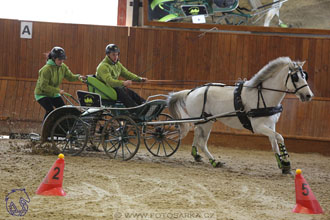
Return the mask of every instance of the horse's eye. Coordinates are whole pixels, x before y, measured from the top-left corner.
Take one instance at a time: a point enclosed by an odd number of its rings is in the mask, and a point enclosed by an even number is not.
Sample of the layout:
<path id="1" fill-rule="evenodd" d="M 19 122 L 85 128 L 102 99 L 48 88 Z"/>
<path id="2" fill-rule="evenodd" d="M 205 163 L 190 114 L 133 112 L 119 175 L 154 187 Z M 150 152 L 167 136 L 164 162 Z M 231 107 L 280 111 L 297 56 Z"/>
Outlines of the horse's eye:
<path id="1" fill-rule="evenodd" d="M 298 82 L 299 78 L 297 73 L 295 73 L 291 75 L 292 81 L 294 82 Z"/>

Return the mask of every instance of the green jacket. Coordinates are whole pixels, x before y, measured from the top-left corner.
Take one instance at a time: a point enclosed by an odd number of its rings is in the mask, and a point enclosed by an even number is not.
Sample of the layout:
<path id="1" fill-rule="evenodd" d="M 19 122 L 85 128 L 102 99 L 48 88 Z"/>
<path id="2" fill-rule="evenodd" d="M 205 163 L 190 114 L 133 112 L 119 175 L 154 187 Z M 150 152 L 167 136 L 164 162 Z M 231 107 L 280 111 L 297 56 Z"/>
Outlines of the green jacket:
<path id="1" fill-rule="evenodd" d="M 108 86 L 113 87 L 119 87 L 123 86 L 123 80 L 118 80 L 119 76 L 120 76 L 128 80 L 136 81 L 137 82 L 141 82 L 142 80 L 140 77 L 127 70 L 119 61 L 118 61 L 115 65 L 107 55 L 103 60 L 98 66 L 96 72 L 96 76 L 97 78 Z"/>
<path id="2" fill-rule="evenodd" d="M 66 65 L 63 62 L 61 66 L 57 66 L 53 60 L 49 59 L 46 64 L 39 71 L 39 75 L 34 93 L 37 100 L 43 97 L 54 97 L 58 95 L 60 90 L 59 86 L 62 82 L 63 78 L 67 79 L 69 81 L 75 81 L 79 80 L 79 74 L 74 75 Z"/>

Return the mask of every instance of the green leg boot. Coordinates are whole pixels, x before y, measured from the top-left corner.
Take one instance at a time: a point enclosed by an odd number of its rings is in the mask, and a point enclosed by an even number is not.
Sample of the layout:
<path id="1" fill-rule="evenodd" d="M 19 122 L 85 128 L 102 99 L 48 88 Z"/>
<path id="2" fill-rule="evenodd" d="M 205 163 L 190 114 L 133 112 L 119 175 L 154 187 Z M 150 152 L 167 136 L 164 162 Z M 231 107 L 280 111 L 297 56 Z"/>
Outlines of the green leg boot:
<path id="1" fill-rule="evenodd" d="M 194 146 L 192 146 L 192 150 L 191 154 L 194 158 L 196 162 L 202 162 L 202 156 L 200 156 L 196 147 Z"/>
<path id="2" fill-rule="evenodd" d="M 225 163 L 219 162 L 214 161 L 216 160 L 211 159 L 209 160 L 211 164 L 214 168 L 223 167 Z"/>
<path id="3" fill-rule="evenodd" d="M 280 151 L 281 155 L 280 155 L 276 153 L 275 154 L 276 159 L 278 164 L 278 167 L 282 170 L 282 174 L 292 174 L 290 161 L 288 160 L 289 156 L 287 151 L 284 145 L 280 144 L 279 145 Z"/>

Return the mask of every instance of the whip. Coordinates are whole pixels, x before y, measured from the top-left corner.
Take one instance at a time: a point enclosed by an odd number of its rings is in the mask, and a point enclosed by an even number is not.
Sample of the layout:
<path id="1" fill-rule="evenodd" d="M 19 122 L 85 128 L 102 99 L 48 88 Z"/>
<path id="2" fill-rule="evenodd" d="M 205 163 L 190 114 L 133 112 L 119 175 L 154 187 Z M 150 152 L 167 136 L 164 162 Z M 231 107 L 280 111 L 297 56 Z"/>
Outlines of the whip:
<path id="1" fill-rule="evenodd" d="M 171 54 L 168 54 L 168 55 L 164 57 L 155 63 L 146 68 L 140 75 L 142 76 L 147 72 L 151 70 L 155 65 L 160 63 L 163 62 L 164 62 L 164 60 L 168 58 Z M 199 39 L 205 36 L 205 34 L 214 30 L 218 30 L 218 28 L 216 27 L 212 27 L 214 28 L 209 29 L 198 35 L 196 37 L 188 38 L 189 39 L 195 41 L 193 40 Z M 179 49 L 180 48 L 178 48 L 174 50 L 174 52 Z"/>

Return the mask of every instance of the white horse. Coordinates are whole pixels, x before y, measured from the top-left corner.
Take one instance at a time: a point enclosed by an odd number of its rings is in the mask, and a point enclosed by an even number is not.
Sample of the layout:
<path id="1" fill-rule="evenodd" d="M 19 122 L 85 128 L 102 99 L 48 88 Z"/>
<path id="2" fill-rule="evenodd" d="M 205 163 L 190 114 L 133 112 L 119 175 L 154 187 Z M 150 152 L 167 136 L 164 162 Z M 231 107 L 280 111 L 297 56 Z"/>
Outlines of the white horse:
<path id="1" fill-rule="evenodd" d="M 255 134 L 262 134 L 268 137 L 277 160 L 279 168 L 282 169 L 282 173 L 291 173 L 291 168 L 288 154 L 285 147 L 283 137 L 275 131 L 275 125 L 280 117 L 280 113 L 282 109 L 280 104 L 287 93 L 295 94 L 302 102 L 312 100 L 313 94 L 307 83 L 307 74 L 302 68 L 304 62 L 294 61 L 287 57 L 280 57 L 270 62 L 249 80 L 241 83 L 241 86 L 227 86 L 223 84 L 210 84 L 199 87 L 192 90 L 184 90 L 170 94 L 168 101 L 169 111 L 174 118 L 178 119 L 215 116 L 230 113 L 231 117 L 219 117 L 216 119 L 228 126 L 237 129 L 250 128 Z M 214 120 L 206 120 L 206 123 L 196 123 L 194 130 L 194 138 L 192 148 L 192 154 L 196 161 L 201 161 L 201 157 L 198 153 L 198 148 L 201 148 L 208 158 L 212 166 L 216 167 L 220 167 L 224 164 L 216 161 L 207 148 L 207 143 L 212 127 Z M 190 123 L 180 123 L 181 134 L 181 138 L 185 137 L 189 131 Z M 234 90 L 236 94 L 235 95 L 236 102 L 234 102 Z"/>

